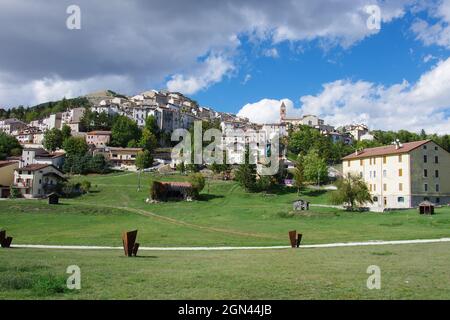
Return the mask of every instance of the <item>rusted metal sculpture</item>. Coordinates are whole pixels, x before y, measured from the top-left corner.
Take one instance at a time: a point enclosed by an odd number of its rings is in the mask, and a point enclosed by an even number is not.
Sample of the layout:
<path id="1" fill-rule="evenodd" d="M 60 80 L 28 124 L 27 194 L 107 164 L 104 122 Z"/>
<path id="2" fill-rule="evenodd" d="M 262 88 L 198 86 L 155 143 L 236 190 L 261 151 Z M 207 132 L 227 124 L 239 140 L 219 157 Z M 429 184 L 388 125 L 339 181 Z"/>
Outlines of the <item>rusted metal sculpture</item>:
<path id="1" fill-rule="evenodd" d="M 125 255 L 129 257 L 136 256 L 138 251 L 139 245 L 139 243 L 136 243 L 137 234 L 138 230 L 133 230 L 135 231 L 123 232 L 122 234 L 122 238 L 124 251 Z"/>
<path id="2" fill-rule="evenodd" d="M 2 248 L 10 248 L 10 246 L 12 242 L 13 238 L 11 237 L 7 237 L 6 235 L 6 231 L 4 230 L 0 230 L 0 244 Z"/>
<path id="3" fill-rule="evenodd" d="M 297 231 L 295 230 L 289 232 L 289 237 L 292 249 L 293 248 L 298 248 L 300 245 L 302 237 L 302 234 L 297 234 Z"/>

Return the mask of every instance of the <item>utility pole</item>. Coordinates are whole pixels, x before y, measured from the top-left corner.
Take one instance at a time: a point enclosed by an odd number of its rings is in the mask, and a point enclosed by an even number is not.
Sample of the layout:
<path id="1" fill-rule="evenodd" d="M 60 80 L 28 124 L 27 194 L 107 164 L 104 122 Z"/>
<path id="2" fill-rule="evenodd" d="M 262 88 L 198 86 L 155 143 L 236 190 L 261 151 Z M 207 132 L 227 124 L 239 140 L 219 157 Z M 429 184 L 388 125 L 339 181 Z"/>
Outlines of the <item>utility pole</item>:
<path id="1" fill-rule="evenodd" d="M 138 169 L 138 187 L 137 191 L 139 192 L 141 188 L 141 169 Z"/>

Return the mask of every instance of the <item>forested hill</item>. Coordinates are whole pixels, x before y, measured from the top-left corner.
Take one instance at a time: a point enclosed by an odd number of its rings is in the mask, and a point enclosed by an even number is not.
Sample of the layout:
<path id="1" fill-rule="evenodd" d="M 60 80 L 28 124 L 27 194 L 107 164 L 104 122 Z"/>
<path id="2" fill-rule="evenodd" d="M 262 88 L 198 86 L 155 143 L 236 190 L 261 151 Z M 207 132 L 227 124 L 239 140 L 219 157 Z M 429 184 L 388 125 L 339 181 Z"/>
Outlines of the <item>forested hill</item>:
<path id="1" fill-rule="evenodd" d="M 104 99 L 119 97 L 124 97 L 124 96 L 113 91 L 109 90 L 105 90 L 88 94 L 80 97 L 69 99 L 64 98 L 58 101 L 53 101 L 47 102 L 30 107 L 20 106 L 8 109 L 0 109 L 0 119 L 16 118 L 27 123 L 31 121 L 45 118 L 52 114 L 64 111 L 68 109 L 79 107 L 90 107 L 95 104 Z"/>

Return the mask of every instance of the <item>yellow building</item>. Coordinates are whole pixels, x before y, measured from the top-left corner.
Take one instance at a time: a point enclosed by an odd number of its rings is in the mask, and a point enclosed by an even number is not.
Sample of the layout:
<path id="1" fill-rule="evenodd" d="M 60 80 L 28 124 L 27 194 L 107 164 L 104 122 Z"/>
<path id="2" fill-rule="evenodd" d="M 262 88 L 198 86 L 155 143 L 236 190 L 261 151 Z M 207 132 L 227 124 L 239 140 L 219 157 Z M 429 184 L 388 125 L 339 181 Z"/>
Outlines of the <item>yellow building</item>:
<path id="1" fill-rule="evenodd" d="M 5 198 L 9 197 L 10 191 L 10 186 L 13 185 L 14 179 L 14 170 L 18 168 L 19 166 L 19 162 L 17 161 L 0 161 L 0 198 Z"/>
<path id="2" fill-rule="evenodd" d="M 418 206 L 421 201 L 428 200 L 438 205 L 450 203 L 450 153 L 431 140 L 425 140 L 401 144 L 396 142 L 388 146 L 364 149 L 343 158 L 343 170 L 344 176 L 348 173 L 357 174 L 364 178 L 368 186 L 374 202 L 368 205 L 371 210 L 380 211 L 387 209 L 409 208 Z"/>

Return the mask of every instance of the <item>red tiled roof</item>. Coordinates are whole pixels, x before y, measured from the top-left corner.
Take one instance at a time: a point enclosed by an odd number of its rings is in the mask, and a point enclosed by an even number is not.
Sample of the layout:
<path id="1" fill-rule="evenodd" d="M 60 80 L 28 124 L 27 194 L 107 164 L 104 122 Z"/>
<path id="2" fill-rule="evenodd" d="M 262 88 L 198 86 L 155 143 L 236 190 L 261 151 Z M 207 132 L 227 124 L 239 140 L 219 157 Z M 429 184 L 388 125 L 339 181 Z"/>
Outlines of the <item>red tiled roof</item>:
<path id="1" fill-rule="evenodd" d="M 17 164 L 19 162 L 17 161 L 11 161 L 5 160 L 7 161 L 0 161 L 0 168 L 8 166 L 13 164 Z"/>
<path id="2" fill-rule="evenodd" d="M 30 164 L 30 165 L 20 168 L 17 170 L 30 171 L 34 171 L 39 170 L 45 168 L 52 165 L 48 164 Z"/>
<path id="3" fill-rule="evenodd" d="M 409 152 L 431 141 L 432 140 L 423 140 L 401 144 L 403 146 L 397 149 L 395 145 L 388 145 L 379 147 L 363 149 L 363 150 L 351 154 L 341 159 L 346 160 L 378 156 L 394 154 L 408 153 Z"/>
<path id="4" fill-rule="evenodd" d="M 111 131 L 92 131 L 90 132 L 86 133 L 89 135 L 111 135 Z"/>
<path id="5" fill-rule="evenodd" d="M 192 184 L 187 182 L 159 182 L 164 185 L 168 185 L 176 187 L 192 187 Z"/>

